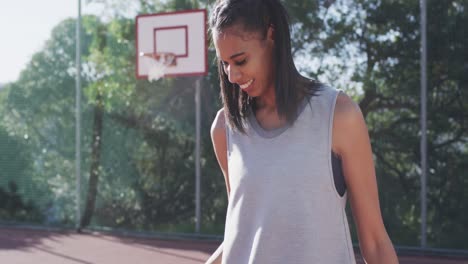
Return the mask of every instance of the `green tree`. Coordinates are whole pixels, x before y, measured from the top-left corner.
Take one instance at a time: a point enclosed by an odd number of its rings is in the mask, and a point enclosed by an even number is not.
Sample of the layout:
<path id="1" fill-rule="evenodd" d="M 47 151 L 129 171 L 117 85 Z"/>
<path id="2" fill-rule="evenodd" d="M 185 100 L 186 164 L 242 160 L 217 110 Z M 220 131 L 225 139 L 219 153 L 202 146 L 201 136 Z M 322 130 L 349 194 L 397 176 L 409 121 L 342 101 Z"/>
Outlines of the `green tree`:
<path id="1" fill-rule="evenodd" d="M 33 55 L 25 70 L 22 71 L 18 80 L 7 87 L 8 92 L 2 104 L 4 108 L 1 118 L 6 130 L 15 135 L 23 136 L 27 141 L 29 154 L 33 159 L 30 177 L 31 181 L 25 182 L 19 186 L 20 190 L 34 187 L 35 191 L 27 193 L 42 210 L 46 211 L 51 203 L 64 205 L 60 217 L 65 223 L 70 222 L 73 217 L 74 191 L 72 183 L 74 182 L 73 162 L 74 154 L 74 115 L 72 105 L 74 105 L 74 56 L 75 52 L 74 31 L 74 20 L 65 20 L 53 30 L 50 40 L 46 42 L 43 50 Z M 86 45 L 86 35 L 82 44 Z"/>
<path id="2" fill-rule="evenodd" d="M 324 11 L 320 12 L 324 25 L 320 31 L 310 29 L 321 37 L 317 41 L 304 47 L 305 53 L 319 51 L 318 56 L 323 63 L 312 75 L 320 76 L 331 83 L 336 82 L 357 100 L 367 120 L 373 145 L 381 198 L 382 209 L 386 225 L 395 242 L 402 245 L 417 245 L 419 233 L 420 150 L 419 145 L 420 128 L 419 121 L 420 82 L 419 63 L 420 38 L 419 23 L 419 6 L 417 1 L 336 1 L 329 7 L 321 7 Z M 429 66 L 428 71 L 429 161 L 428 182 L 429 186 L 428 237 L 430 246 L 462 248 L 468 246 L 463 238 L 468 232 L 463 226 L 467 219 L 462 213 L 468 205 L 467 198 L 462 190 L 467 188 L 465 177 L 467 165 L 467 125 L 466 112 L 467 108 L 466 73 L 467 52 L 464 48 L 468 43 L 466 31 L 462 26 L 468 22 L 466 11 L 467 1 L 428 1 L 428 46 Z M 341 84 L 336 76 L 350 72 L 350 78 Z"/>

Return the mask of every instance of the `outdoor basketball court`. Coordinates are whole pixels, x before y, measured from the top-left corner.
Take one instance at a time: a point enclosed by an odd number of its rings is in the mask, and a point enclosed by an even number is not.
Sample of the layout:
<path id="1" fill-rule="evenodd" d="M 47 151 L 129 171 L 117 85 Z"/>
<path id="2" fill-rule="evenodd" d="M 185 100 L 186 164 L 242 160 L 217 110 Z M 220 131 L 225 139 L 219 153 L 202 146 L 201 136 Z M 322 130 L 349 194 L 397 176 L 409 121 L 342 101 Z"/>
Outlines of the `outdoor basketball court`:
<path id="1" fill-rule="evenodd" d="M 141 264 L 147 263 L 158 264 L 202 264 L 218 246 L 219 241 L 173 240 L 163 240 L 155 238 L 144 238 L 133 236 L 124 236 L 87 232 L 81 234 L 71 231 L 47 231 L 19 228 L 0 227 L 0 263 L 19 264 L 37 263 L 58 264 L 126 264 L 130 263 Z M 468 259 L 413 256 L 400 256 L 400 264 L 468 264 Z M 359 258 L 357 263 L 363 263 Z"/>
<path id="2" fill-rule="evenodd" d="M 88 231 L 79 233 L 69 230 L 0 226 L 0 263 L 17 264 L 37 263 L 58 264 L 103 264 L 136 263 L 187 264 L 204 263 L 219 245 L 220 241 L 177 239 L 163 239 L 146 235 L 124 235 L 113 233 L 104 233 Z M 195 167 L 195 208 L 196 230 L 200 231 L 200 106 L 201 102 L 200 93 L 200 82 L 204 76 L 208 74 L 208 50 L 206 20 L 208 11 L 200 9 L 166 13 L 137 15 L 135 23 L 135 78 L 152 82 L 167 77 L 198 77 L 193 83 L 195 94 Z M 405 264 L 459 264 L 463 263 L 468 264 L 468 258 L 454 257 L 411 255 L 399 255 L 400 263 Z M 78 184 L 81 180 L 80 167 L 76 173 Z M 77 187 L 77 204 L 81 202 L 79 187 Z M 77 205 L 77 218 L 80 218 L 81 210 Z M 356 263 L 364 263 L 358 254 Z M 157 93 L 158 89 L 157 82 L 154 86 Z M 77 159 L 77 164 L 81 164 L 81 160 Z M 77 122 L 77 128 L 82 125 Z"/>

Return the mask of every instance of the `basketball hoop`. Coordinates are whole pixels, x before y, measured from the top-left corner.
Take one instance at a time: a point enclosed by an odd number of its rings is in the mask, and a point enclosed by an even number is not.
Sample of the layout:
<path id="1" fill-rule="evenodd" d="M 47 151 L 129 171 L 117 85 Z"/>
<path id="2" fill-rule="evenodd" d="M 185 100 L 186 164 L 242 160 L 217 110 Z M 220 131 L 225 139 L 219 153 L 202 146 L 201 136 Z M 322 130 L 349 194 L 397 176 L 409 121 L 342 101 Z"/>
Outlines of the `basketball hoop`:
<path id="1" fill-rule="evenodd" d="M 145 57 L 149 58 L 147 68 L 148 66 L 148 79 L 150 82 L 159 80 L 160 78 L 164 76 L 168 67 L 172 67 L 177 65 L 176 55 L 173 53 L 145 53 L 141 52 L 139 57 Z"/>
<path id="2" fill-rule="evenodd" d="M 136 17 L 135 48 L 136 53 L 135 74 L 137 79 L 147 79 L 151 81 L 167 76 L 201 76 L 208 75 L 207 54 L 208 54 L 206 20 L 208 10 L 202 9 L 196 10 L 189 10 L 152 14 L 141 14 Z M 196 186 L 195 191 L 196 225 L 195 230 L 199 233 L 201 220 L 201 203 L 200 180 L 201 174 L 200 170 L 201 164 L 200 144 L 201 140 L 200 131 L 201 123 L 200 119 L 201 113 L 201 77 L 195 83 L 195 119 L 196 123 L 195 136 L 195 176 Z"/>

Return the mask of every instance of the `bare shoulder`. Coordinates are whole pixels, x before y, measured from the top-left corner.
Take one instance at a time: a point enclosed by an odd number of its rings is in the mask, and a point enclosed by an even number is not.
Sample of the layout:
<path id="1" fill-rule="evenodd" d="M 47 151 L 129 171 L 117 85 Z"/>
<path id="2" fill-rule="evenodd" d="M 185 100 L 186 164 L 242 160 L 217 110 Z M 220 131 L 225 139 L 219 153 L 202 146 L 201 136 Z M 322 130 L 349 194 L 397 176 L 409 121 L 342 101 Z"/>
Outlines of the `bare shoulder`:
<path id="1" fill-rule="evenodd" d="M 217 113 L 215 118 L 211 126 L 211 130 L 210 130 L 212 138 L 218 137 L 224 135 L 225 135 L 225 118 L 224 111 L 223 109 L 219 109 Z"/>
<path id="2" fill-rule="evenodd" d="M 337 97 L 334 114 L 333 127 L 333 150 L 338 153 L 343 153 L 343 148 L 350 145 L 355 139 L 363 136 L 367 136 L 367 129 L 363 115 L 359 106 L 356 102 L 352 100 L 349 96 L 342 92 L 340 92 Z"/>
<path id="3" fill-rule="evenodd" d="M 350 122 L 355 121 L 358 119 L 362 118 L 362 114 L 358 104 L 346 94 L 342 92 L 339 92 L 336 101 L 334 119 L 340 124 L 344 122 Z"/>

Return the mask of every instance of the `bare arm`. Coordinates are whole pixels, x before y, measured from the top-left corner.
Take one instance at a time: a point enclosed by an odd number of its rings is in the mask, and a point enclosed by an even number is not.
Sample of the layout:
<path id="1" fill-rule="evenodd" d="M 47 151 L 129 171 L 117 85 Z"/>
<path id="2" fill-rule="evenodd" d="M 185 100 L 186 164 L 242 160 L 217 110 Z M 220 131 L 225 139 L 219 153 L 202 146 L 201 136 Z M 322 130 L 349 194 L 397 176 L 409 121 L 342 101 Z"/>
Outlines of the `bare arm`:
<path id="1" fill-rule="evenodd" d="M 212 124 L 211 129 L 211 135 L 213 146 L 217 160 L 224 176 L 227 190 L 228 198 L 230 191 L 230 187 L 228 174 L 227 153 L 227 149 L 226 130 L 224 112 L 221 108 L 218 112 L 216 117 Z"/>
<path id="2" fill-rule="evenodd" d="M 227 156 L 227 145 L 225 125 L 225 119 L 223 110 L 219 110 L 217 114 L 213 123 L 211 127 L 211 135 L 214 151 L 219 164 L 225 179 L 226 187 L 228 196 L 229 198 L 230 189 L 228 173 Z M 205 264 L 221 264 L 222 258 L 222 253 L 223 243 L 218 248 L 206 262 Z"/>
<path id="3" fill-rule="evenodd" d="M 221 244 L 216 250 L 205 263 L 206 264 L 222 264 L 222 250 L 223 244 Z"/>
<path id="4" fill-rule="evenodd" d="M 333 150 L 341 157 L 344 175 L 347 187 L 353 215 L 356 223 L 361 252 L 366 263 L 387 263 L 391 264 L 398 263 L 398 260 L 394 248 L 385 228 L 381 214 L 379 202 L 377 185 L 371 147 L 367 128 L 363 117 L 358 105 L 351 100 L 348 96 L 340 93 L 338 96 L 335 111 L 333 134 Z"/>

